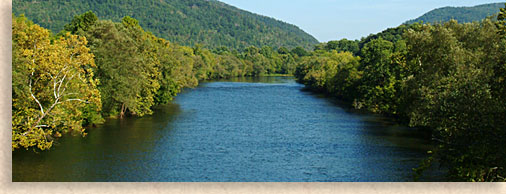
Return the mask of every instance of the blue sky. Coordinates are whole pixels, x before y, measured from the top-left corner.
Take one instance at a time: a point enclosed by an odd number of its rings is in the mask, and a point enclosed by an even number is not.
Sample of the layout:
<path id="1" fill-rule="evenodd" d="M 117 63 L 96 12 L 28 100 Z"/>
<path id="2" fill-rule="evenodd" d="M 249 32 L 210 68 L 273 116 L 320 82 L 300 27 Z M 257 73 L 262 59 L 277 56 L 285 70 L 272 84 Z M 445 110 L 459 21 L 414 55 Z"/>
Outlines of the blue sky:
<path id="1" fill-rule="evenodd" d="M 416 18 L 433 9 L 448 6 L 471 6 L 488 3 L 501 2 L 505 2 L 500 0 L 219 0 L 239 8 L 263 15 L 275 18 L 298 26 L 322 42 L 344 38 L 351 39 L 359 39 L 372 33 L 376 33 L 390 27 L 395 27 L 408 20 Z"/>

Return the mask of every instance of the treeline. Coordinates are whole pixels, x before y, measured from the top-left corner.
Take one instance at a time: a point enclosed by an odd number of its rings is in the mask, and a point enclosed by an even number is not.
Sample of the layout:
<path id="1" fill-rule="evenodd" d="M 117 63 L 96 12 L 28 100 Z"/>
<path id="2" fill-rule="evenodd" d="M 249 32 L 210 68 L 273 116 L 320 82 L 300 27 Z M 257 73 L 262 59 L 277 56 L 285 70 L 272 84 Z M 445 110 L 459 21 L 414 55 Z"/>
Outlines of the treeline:
<path id="1" fill-rule="evenodd" d="M 411 24 L 419 22 L 430 23 L 439 23 L 453 19 L 459 22 L 463 23 L 467 23 L 477 21 L 481 21 L 487 17 L 492 16 L 497 13 L 497 10 L 501 8 L 505 3 L 491 3 L 487 4 L 479 5 L 471 7 L 445 7 L 432 10 L 417 18 L 412 20 L 407 21 L 406 23 Z"/>
<path id="2" fill-rule="evenodd" d="M 213 50 L 209 50 L 200 45 L 189 47 L 177 45 L 143 30 L 136 19 L 126 16 L 118 23 L 107 20 L 99 20 L 93 12 L 87 12 L 74 18 L 69 24 L 65 25 L 65 29 L 54 36 L 50 35 L 50 31 L 30 22 L 23 15 L 12 18 L 13 50 L 13 102 L 12 149 L 36 147 L 41 150 L 50 149 L 54 138 L 69 132 L 85 135 L 85 126 L 101 123 L 107 117 L 141 116 L 152 113 L 152 106 L 169 103 L 184 87 L 195 87 L 200 80 L 247 76 L 259 76 L 271 74 L 292 74 L 295 70 L 296 60 L 306 51 L 300 47 L 290 50 L 282 47 L 276 50 L 266 46 L 261 48 L 249 47 L 243 51 L 234 50 L 223 47 Z"/>
<path id="3" fill-rule="evenodd" d="M 439 145 L 431 151 L 431 155 L 416 171 L 419 175 L 436 160 L 448 171 L 449 179 L 457 181 L 505 181 L 506 173 L 506 97 L 506 10 L 502 8 L 497 21 L 486 19 L 480 22 L 460 24 L 453 20 L 442 24 L 421 24 L 403 25 L 357 41 L 341 40 L 318 45 L 310 56 L 303 57 L 295 73 L 297 80 L 311 88 L 337 97 L 346 101 L 355 108 L 389 115 L 414 127 L 431 131 L 433 139 Z"/>
<path id="4" fill-rule="evenodd" d="M 285 47 L 292 49 L 298 46 L 309 49 L 319 41 L 296 26 L 272 18 L 248 12 L 215 0 L 92 0 L 74 0 L 70 1 L 54 0 L 14 0 L 12 4 L 14 14 L 24 14 L 37 24 L 56 32 L 63 30 L 64 26 L 72 20 L 69 16 L 77 15 L 90 10 L 102 19 L 120 22 L 123 17 L 129 16 L 137 19 L 145 30 L 152 32 L 155 36 L 163 38 L 171 42 L 192 47 L 200 43 L 206 48 L 215 49 L 223 46 L 235 49 L 244 49 L 250 46 L 262 47 L 269 46 L 274 48 Z"/>

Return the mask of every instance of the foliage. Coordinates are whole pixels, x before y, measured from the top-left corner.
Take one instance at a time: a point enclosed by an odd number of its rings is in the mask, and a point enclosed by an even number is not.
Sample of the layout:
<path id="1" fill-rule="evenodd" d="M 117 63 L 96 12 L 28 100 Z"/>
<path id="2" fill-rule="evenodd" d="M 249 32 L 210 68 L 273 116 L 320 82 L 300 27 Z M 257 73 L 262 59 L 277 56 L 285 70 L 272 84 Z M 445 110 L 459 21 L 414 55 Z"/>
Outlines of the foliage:
<path id="1" fill-rule="evenodd" d="M 359 44 L 359 48 L 361 49 L 368 43 L 373 40 L 381 38 L 382 39 L 390 42 L 395 43 L 403 39 L 402 37 L 405 31 L 409 29 L 415 29 L 419 28 L 420 24 L 419 23 L 416 23 L 412 24 L 408 24 L 410 25 L 404 24 L 394 28 L 389 28 L 379 33 L 370 35 L 361 39 L 358 44 Z M 358 55 L 362 57 L 362 54 L 359 50 Z"/>
<path id="2" fill-rule="evenodd" d="M 300 65 L 298 65 L 295 74 L 298 81 L 305 84 L 314 89 L 326 92 L 332 95 L 346 99 L 351 99 L 356 96 L 355 88 L 358 80 L 362 77 L 362 72 L 358 71 L 359 61 L 360 57 L 354 57 L 350 52 L 325 51 L 314 52 L 312 56 L 303 57 L 300 61 Z"/>
<path id="3" fill-rule="evenodd" d="M 324 50 L 328 51 L 335 50 L 339 52 L 350 52 L 355 55 L 359 55 L 358 54 L 360 50 L 359 45 L 359 41 L 357 40 L 352 40 L 342 39 L 338 41 L 330 41 L 326 43 L 321 43 L 315 46 L 314 50 Z"/>
<path id="4" fill-rule="evenodd" d="M 235 49 L 242 49 L 252 46 L 261 47 L 266 45 L 275 48 L 283 47 L 292 48 L 299 46 L 309 49 L 319 41 L 296 26 L 267 17 L 245 11 L 214 0 L 173 0 L 169 1 L 163 0 L 130 0 L 124 1 L 114 0 L 110 1 L 96 0 L 75 0 L 71 1 L 51 0 L 18 0 L 13 2 L 13 14 L 24 14 L 38 24 L 55 32 L 59 32 L 64 29 L 73 32 L 66 27 L 75 28 L 87 23 L 86 17 L 65 27 L 71 20 L 70 16 L 80 14 L 90 10 L 97 14 L 100 18 L 120 22 L 124 16 L 130 16 L 137 19 L 142 27 L 157 36 L 178 44 L 193 46 L 200 44 L 208 48 L 218 48 L 223 46 Z"/>
<path id="5" fill-rule="evenodd" d="M 307 52 L 304 48 L 300 47 L 297 47 L 293 49 L 290 52 L 292 55 L 300 57 L 307 56 L 309 55 L 308 50 Z"/>
<path id="6" fill-rule="evenodd" d="M 184 87 L 196 87 L 200 80 L 246 76 L 257 76 L 271 74 L 291 74 L 295 69 L 297 55 L 293 56 L 290 52 L 279 52 L 267 46 L 260 48 L 250 46 L 242 53 L 222 46 L 213 52 L 198 44 L 192 48 L 175 44 L 144 31 L 136 19 L 126 16 L 118 23 L 107 20 L 100 20 L 92 11 L 77 16 L 67 25 L 65 29 L 52 38 L 49 31 L 31 23 L 23 16 L 18 18 L 14 17 L 13 32 L 13 148 L 38 146 L 42 150 L 51 148 L 53 131 L 56 137 L 71 130 L 84 134 L 84 126 L 102 122 L 102 116 L 107 117 L 141 116 L 152 113 L 152 106 L 169 103 Z M 298 51 L 306 51 L 299 47 Z"/>
<path id="7" fill-rule="evenodd" d="M 141 22 L 127 16 L 118 23 L 108 20 L 96 20 L 94 13 L 88 12 L 74 18 L 63 32 L 51 38 L 49 31 L 28 21 L 23 16 L 13 19 L 13 149 L 37 146 L 41 151 L 52 146 L 52 138 L 72 130 L 84 135 L 83 125 L 99 122 L 102 115 L 107 116 L 143 115 L 152 113 L 153 106 L 170 102 L 183 88 L 196 86 L 200 80 L 244 76 L 257 76 L 269 74 L 294 74 L 298 82 L 346 101 L 355 107 L 393 116 L 413 127 L 431 130 L 433 139 L 439 144 L 430 156 L 415 172 L 421 173 L 435 161 L 447 169 L 450 180 L 465 181 L 505 181 L 506 173 L 506 140 L 506 100 L 506 61 L 505 10 L 501 9 L 496 22 L 488 19 L 477 22 L 460 24 L 453 20 L 442 24 L 422 24 L 418 23 L 391 28 L 357 41 L 342 40 L 316 45 L 314 51 L 308 52 L 302 47 L 280 47 L 276 50 L 270 46 L 245 46 L 242 52 L 221 46 L 209 51 L 205 45 L 196 44 L 192 47 L 178 45 L 144 31 Z"/>
<path id="8" fill-rule="evenodd" d="M 493 22 L 488 19 L 480 23 L 462 24 L 453 21 L 440 25 L 424 25 L 422 29 L 418 31 L 411 30 L 405 34 L 409 51 L 407 58 L 414 77 L 409 81 L 410 89 L 415 98 L 411 105 L 410 122 L 412 126 L 428 127 L 434 130 L 433 136 L 440 143 L 435 155 L 449 169 L 452 179 L 466 181 L 504 181 L 506 162 L 506 152 L 502 149 L 505 145 L 506 129 L 504 123 L 506 112 L 506 104 L 504 99 L 505 55 L 505 43 L 497 33 L 497 29 Z"/>
<path id="9" fill-rule="evenodd" d="M 389 41 L 379 38 L 371 41 L 365 45 L 362 49 L 363 60 L 359 69 L 364 72 L 361 81 L 361 85 L 357 88 L 360 92 L 361 96 L 355 103 L 356 108 L 360 108 L 364 106 L 368 109 L 373 112 L 396 115 L 399 111 L 399 107 L 402 100 L 400 92 L 402 89 L 402 81 L 406 67 L 403 55 L 402 57 L 405 47 L 404 42 L 400 41 L 395 44 Z"/>
<path id="10" fill-rule="evenodd" d="M 68 132 L 76 132 L 85 135 L 83 127 L 102 122 L 102 116 L 109 117 L 140 116 L 153 113 L 152 106 L 169 103 L 184 87 L 197 87 L 199 80 L 245 76 L 256 76 L 268 74 L 290 74 L 294 72 L 297 57 L 288 52 L 280 52 L 266 46 L 261 48 L 252 46 L 241 52 L 223 47 L 212 52 L 199 44 L 192 48 L 175 44 L 144 31 L 136 19 L 126 16 L 118 23 L 107 20 L 100 20 L 92 11 L 77 16 L 67 25 L 65 30 L 51 38 L 49 31 L 28 21 L 24 16 L 13 18 L 13 149 L 23 147 L 27 148 L 36 146 L 41 150 L 50 149 L 54 138 Z"/>
<path id="11" fill-rule="evenodd" d="M 506 36 L 506 5 L 505 3 L 505 8 L 500 8 L 500 11 L 497 17 L 497 21 L 496 25 L 499 31 L 500 35 L 505 36 Z"/>
<path id="12" fill-rule="evenodd" d="M 98 19 L 98 18 L 93 12 L 89 11 L 79 16 L 75 16 L 71 23 L 65 25 L 64 27 L 64 31 L 73 33 L 77 33 L 79 31 L 85 31 L 89 30 L 89 28 L 95 24 Z"/>
<path id="13" fill-rule="evenodd" d="M 67 34 L 55 40 L 50 40 L 49 31 L 27 21 L 24 16 L 17 17 L 13 16 L 12 24 L 13 44 L 13 102 L 12 111 L 13 115 L 12 130 L 12 145 L 13 149 L 22 147 L 27 148 L 35 146 L 42 150 L 50 148 L 53 142 L 53 137 L 57 137 L 66 132 L 76 132 L 85 136 L 83 124 L 99 122 L 100 118 L 97 114 L 101 106 L 100 96 L 97 86 L 98 81 L 94 77 L 93 69 L 95 65 L 92 54 L 86 46 L 87 40 L 83 37 Z"/>
<path id="14" fill-rule="evenodd" d="M 102 95 L 102 101 L 104 105 L 104 111 L 109 112 L 114 114 L 118 112 L 122 118 L 127 111 L 132 114 L 141 116 L 145 114 L 152 114 L 151 108 L 154 104 L 154 95 L 160 86 L 156 79 L 158 76 L 157 59 L 153 57 L 155 55 L 150 47 L 150 43 L 146 33 L 129 17 L 125 17 L 122 24 L 109 21 L 99 21 L 82 34 L 89 40 L 89 45 L 92 51 L 96 56 L 95 60 L 98 65 L 96 72 L 101 81 L 99 88 Z"/>
<path id="15" fill-rule="evenodd" d="M 411 24 L 419 22 L 430 23 L 440 23 L 449 21 L 453 19 L 463 23 L 469 23 L 475 21 L 480 21 L 484 19 L 497 13 L 497 11 L 505 3 L 493 3 L 489 4 L 478 5 L 473 7 L 445 7 L 436 9 L 429 12 L 415 19 L 405 22 Z"/>
<path id="16" fill-rule="evenodd" d="M 430 25 L 424 24 L 402 25 L 363 39 L 359 42 L 360 46 L 359 58 L 346 53 L 338 53 L 339 47 L 338 41 L 317 45 L 311 56 L 301 58 L 295 74 L 298 81 L 313 89 L 324 92 L 344 100 L 358 108 L 364 108 L 370 111 L 394 116 L 414 127 L 431 130 L 433 139 L 438 145 L 429 157 L 416 171 L 419 175 L 435 161 L 447 169 L 449 180 L 462 181 L 505 181 L 506 173 L 506 151 L 502 148 L 506 146 L 506 127 L 503 123 L 506 119 L 506 39 L 502 22 L 504 13 L 500 13 L 497 22 L 487 19 L 480 22 L 460 24 L 453 20 L 443 24 Z"/>

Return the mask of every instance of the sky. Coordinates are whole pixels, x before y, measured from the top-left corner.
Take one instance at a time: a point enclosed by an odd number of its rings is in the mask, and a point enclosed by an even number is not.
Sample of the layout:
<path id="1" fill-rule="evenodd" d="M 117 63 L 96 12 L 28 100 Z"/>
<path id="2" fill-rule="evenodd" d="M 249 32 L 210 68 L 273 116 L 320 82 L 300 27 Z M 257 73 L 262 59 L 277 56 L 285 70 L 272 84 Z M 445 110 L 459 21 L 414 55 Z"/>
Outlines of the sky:
<path id="1" fill-rule="evenodd" d="M 504 2 L 500 0 L 220 0 L 220 1 L 251 12 L 275 18 L 288 23 L 296 25 L 306 32 L 312 35 L 321 42 L 326 42 L 330 40 L 338 40 L 343 38 L 352 39 L 359 39 L 370 34 L 380 32 L 388 28 L 398 26 L 408 20 L 416 18 L 431 10 L 442 7 L 449 6 L 471 6 L 489 3 Z"/>

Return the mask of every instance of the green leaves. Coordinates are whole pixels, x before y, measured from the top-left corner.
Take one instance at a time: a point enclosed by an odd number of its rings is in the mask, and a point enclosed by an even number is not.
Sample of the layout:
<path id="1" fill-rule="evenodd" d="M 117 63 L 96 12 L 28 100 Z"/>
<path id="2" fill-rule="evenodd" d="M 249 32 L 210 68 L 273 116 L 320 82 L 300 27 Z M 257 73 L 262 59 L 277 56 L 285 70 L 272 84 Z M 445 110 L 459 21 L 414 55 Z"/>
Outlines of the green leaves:
<path id="1" fill-rule="evenodd" d="M 36 1 L 30 0 L 13 0 L 12 12 L 19 15 L 24 13 L 38 24 L 55 32 L 65 29 L 73 33 L 83 26 L 89 26 L 87 20 L 81 20 L 74 22 L 67 28 L 65 24 L 70 23 L 73 15 L 80 14 L 91 10 L 102 19 L 121 23 L 125 16 L 136 18 L 144 29 L 151 32 L 155 35 L 175 43 L 191 47 L 200 43 L 209 49 L 218 48 L 222 46 L 241 50 L 251 46 L 261 47 L 267 45 L 276 48 L 282 47 L 293 48 L 300 46 L 308 49 L 318 42 L 315 38 L 295 26 L 267 17 L 244 11 L 217 1 L 199 0 L 174 0 L 168 1 L 150 0 L 99 1 L 79 0 L 68 1 L 52 0 Z"/>
<path id="2" fill-rule="evenodd" d="M 362 72 L 358 71 L 359 59 L 358 57 L 354 57 L 350 52 L 338 52 L 334 50 L 329 52 L 323 51 L 316 52 L 311 56 L 303 57 L 300 61 L 295 73 L 298 82 L 305 84 L 314 89 L 326 92 L 332 95 L 347 99 L 351 99 L 356 95 L 355 88 L 357 81 L 362 77 Z"/>
<path id="3" fill-rule="evenodd" d="M 227 49 L 218 50 L 215 54 L 199 45 L 193 48 L 172 44 L 145 31 L 140 27 L 138 21 L 127 16 L 122 19 L 122 23 L 99 20 L 85 30 L 81 29 L 77 33 L 87 37 L 91 51 L 95 56 L 97 66 L 95 70 L 100 80 L 99 88 L 102 95 L 103 109 L 103 115 L 112 117 L 130 115 L 141 116 L 152 113 L 151 106 L 167 103 L 184 88 L 197 86 L 199 80 L 244 76 L 254 76 L 277 73 L 293 73 L 295 66 L 295 60 L 290 53 L 280 54 L 269 47 L 258 48 L 253 46 L 241 53 Z M 83 20 L 95 14 L 89 12 L 77 17 L 76 21 Z"/>
<path id="4" fill-rule="evenodd" d="M 503 36 L 504 37 L 506 37 L 506 5 L 505 3 L 505 8 L 500 8 L 500 11 L 497 17 L 497 21 L 496 25 L 499 31 L 499 34 Z"/>
<path id="5" fill-rule="evenodd" d="M 504 98 L 500 98 L 500 84 L 494 81 L 496 77 L 505 75 L 503 71 L 496 71 L 505 62 L 498 60 L 490 60 L 506 54 L 504 50 L 500 49 L 504 43 L 496 33 L 498 29 L 490 25 L 490 21 L 486 20 L 481 23 L 459 24 L 455 21 L 433 26 L 425 25 L 416 31 L 409 31 L 405 36 L 409 50 L 407 57 L 413 78 L 408 83 L 414 99 L 411 104 L 410 123 L 413 126 L 427 127 L 434 130 L 433 134 L 434 138 L 439 140 L 440 148 L 436 151 L 434 156 L 438 158 L 442 164 L 448 168 L 451 179 L 466 181 L 498 181 L 506 172 L 500 168 L 492 172 L 488 169 L 506 166 L 504 159 L 506 155 L 502 148 L 505 144 L 506 130 L 504 123 L 506 112 Z"/>
<path id="6" fill-rule="evenodd" d="M 159 76 L 158 66 L 159 62 L 156 56 L 156 49 L 152 47 L 152 43 L 147 34 L 139 27 L 134 26 L 136 20 L 129 18 L 125 18 L 124 23 L 120 24 L 107 21 L 99 21 L 87 31 L 84 34 L 90 41 L 89 45 L 96 57 L 97 71 L 101 81 L 99 88 L 103 95 L 102 100 L 104 103 L 104 110 L 111 113 L 118 112 L 121 117 L 128 113 L 141 116 L 152 113 L 151 108 L 154 104 L 154 97 L 156 92 L 160 86 L 157 80 Z"/>
<path id="7" fill-rule="evenodd" d="M 74 35 L 67 34 L 55 40 L 51 41 L 47 30 L 27 22 L 25 17 L 13 18 L 13 122 L 12 148 L 27 148 L 36 146 L 41 150 L 49 149 L 52 145 L 54 137 L 60 136 L 61 133 L 74 132 L 84 135 L 83 122 L 90 117 L 95 117 L 95 121 L 99 120 L 94 113 L 100 111 L 101 104 L 100 95 L 97 89 L 97 82 L 91 69 L 95 66 L 93 56 L 86 46 L 87 42 L 85 38 Z M 84 110 L 88 110 L 88 115 L 83 115 Z"/>
<path id="8" fill-rule="evenodd" d="M 324 50 L 328 51 L 335 50 L 339 52 L 350 52 L 354 54 L 354 55 L 358 55 L 358 54 L 360 50 L 359 45 L 359 41 L 357 40 L 354 41 L 345 39 L 342 39 L 338 41 L 330 41 L 326 43 L 322 43 L 318 45 L 315 46 L 315 50 Z"/>
<path id="9" fill-rule="evenodd" d="M 79 31 L 86 31 L 97 22 L 98 18 L 92 11 L 88 11 L 81 15 L 77 16 L 74 17 L 70 24 L 66 24 L 64 27 L 64 30 L 71 33 L 75 34 Z"/>
<path id="10" fill-rule="evenodd" d="M 410 126 L 432 130 L 433 138 L 439 145 L 428 159 L 422 162 L 420 167 L 415 169 L 416 179 L 436 161 L 448 169 L 449 180 L 464 181 L 505 181 L 506 173 L 506 140 L 506 102 L 505 81 L 506 43 L 500 24 L 486 19 L 480 23 L 462 24 L 452 21 L 443 24 L 431 25 L 418 24 L 390 29 L 376 35 L 371 35 L 361 41 L 360 59 L 348 53 L 336 53 L 340 48 L 339 41 L 332 41 L 326 44 L 317 45 L 311 56 L 303 57 L 297 67 L 295 75 L 300 82 L 313 89 L 327 93 L 352 103 L 355 108 L 364 108 L 374 112 L 392 115 L 409 122 Z"/>

